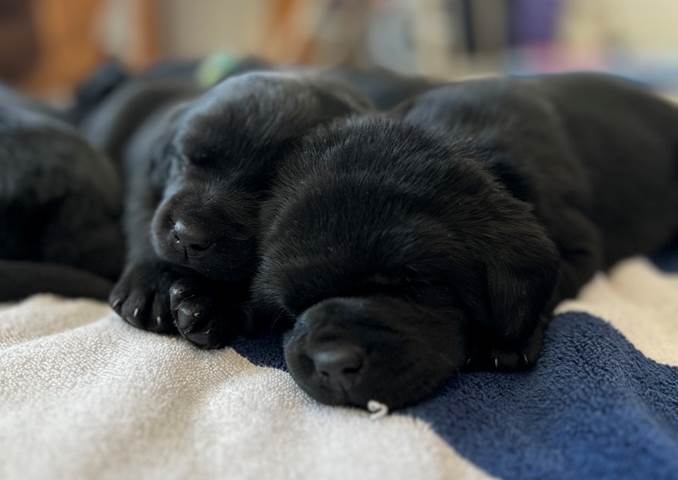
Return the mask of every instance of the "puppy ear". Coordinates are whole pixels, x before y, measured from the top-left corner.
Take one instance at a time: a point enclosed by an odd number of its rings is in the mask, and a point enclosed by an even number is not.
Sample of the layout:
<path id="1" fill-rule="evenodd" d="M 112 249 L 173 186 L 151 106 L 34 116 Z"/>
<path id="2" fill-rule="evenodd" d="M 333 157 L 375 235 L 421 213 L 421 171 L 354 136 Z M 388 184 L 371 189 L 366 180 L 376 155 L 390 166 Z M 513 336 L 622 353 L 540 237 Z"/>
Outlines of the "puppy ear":
<path id="1" fill-rule="evenodd" d="M 539 323 L 541 318 L 553 306 L 551 301 L 558 276 L 558 260 L 555 244 L 542 232 L 538 235 L 532 234 L 528 239 L 517 237 L 513 247 L 499 251 L 497 256 L 487 267 L 487 280 L 489 303 L 489 317 L 486 325 L 499 342 L 515 342 L 524 339 L 531 334 Z"/>

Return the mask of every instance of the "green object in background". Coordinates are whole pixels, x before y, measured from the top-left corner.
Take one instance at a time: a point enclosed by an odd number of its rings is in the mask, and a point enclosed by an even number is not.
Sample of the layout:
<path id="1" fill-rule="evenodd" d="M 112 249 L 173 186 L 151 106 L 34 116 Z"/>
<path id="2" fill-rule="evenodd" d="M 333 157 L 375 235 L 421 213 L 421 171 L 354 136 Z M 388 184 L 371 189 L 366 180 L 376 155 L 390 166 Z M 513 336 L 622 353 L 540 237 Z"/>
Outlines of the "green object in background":
<path id="1" fill-rule="evenodd" d="M 208 88 L 219 82 L 237 63 L 239 58 L 230 54 L 221 52 L 209 55 L 202 61 L 197 70 L 196 75 L 196 80 L 200 87 Z"/>

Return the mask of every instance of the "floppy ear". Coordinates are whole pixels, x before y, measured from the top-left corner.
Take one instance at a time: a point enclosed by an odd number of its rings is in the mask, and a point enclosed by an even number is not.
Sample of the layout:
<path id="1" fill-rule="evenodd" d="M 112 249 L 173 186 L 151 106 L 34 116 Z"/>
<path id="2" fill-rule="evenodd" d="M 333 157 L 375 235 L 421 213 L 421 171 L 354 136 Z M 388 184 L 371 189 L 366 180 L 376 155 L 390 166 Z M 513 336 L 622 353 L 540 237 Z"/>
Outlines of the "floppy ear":
<path id="1" fill-rule="evenodd" d="M 488 329 L 494 334 L 499 342 L 513 342 L 522 340 L 531 334 L 539 323 L 542 316 L 553 306 L 551 301 L 558 277 L 559 265 L 556 246 L 543 232 L 532 231 L 528 237 L 517 235 L 507 242 L 514 244 L 497 252 L 497 256 L 487 265 L 487 282 L 489 302 L 489 317 L 486 321 Z"/>

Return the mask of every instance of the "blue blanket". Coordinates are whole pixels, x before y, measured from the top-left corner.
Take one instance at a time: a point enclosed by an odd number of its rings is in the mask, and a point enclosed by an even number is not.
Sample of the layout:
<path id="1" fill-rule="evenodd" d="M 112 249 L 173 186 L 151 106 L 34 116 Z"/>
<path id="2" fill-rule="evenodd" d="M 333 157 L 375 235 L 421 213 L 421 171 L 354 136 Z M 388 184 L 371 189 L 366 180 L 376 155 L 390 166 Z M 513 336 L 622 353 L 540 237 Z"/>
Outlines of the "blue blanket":
<path id="1" fill-rule="evenodd" d="M 494 373 L 477 373 L 465 375 L 450 383 L 440 396 L 411 409 L 407 413 L 424 418 L 451 445 L 467 458 L 498 477 L 518 479 L 649 478 L 678 478 L 678 368 L 658 364 L 637 351 L 621 334 L 604 321 L 586 313 L 566 313 L 557 316 L 548 331 L 543 356 L 533 372 L 509 375 Z"/>

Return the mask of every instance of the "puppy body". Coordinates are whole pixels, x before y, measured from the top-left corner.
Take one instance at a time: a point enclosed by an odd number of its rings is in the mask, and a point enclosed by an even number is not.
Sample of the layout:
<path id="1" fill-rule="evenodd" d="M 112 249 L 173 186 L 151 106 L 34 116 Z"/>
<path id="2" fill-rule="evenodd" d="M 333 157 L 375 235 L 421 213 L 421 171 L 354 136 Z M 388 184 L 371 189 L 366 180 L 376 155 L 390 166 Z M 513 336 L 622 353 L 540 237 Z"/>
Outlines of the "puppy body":
<path id="1" fill-rule="evenodd" d="M 398 109 L 399 120 L 376 117 L 341 122 L 312 134 L 282 172 L 279 185 L 264 213 L 260 268 L 254 284 L 254 304 L 295 324 L 284 345 L 288 364 L 299 385 L 321 402 L 363 405 L 372 398 L 397 408 L 430 394 L 445 379 L 468 365 L 479 368 L 523 368 L 532 364 L 540 353 L 543 327 L 556 302 L 574 295 L 592 275 L 625 256 L 653 251 L 668 243 L 678 232 L 677 109 L 622 80 L 597 75 L 577 74 L 548 77 L 480 80 L 431 90 Z"/>
<path id="2" fill-rule="evenodd" d="M 244 304 L 257 261 L 256 253 L 259 205 L 267 196 L 271 181 L 291 146 L 308 130 L 342 116 L 370 108 L 369 103 L 343 83 L 316 76 L 260 72 L 230 78 L 194 99 L 167 102 L 149 116 L 129 141 L 123 158 L 128 172 L 125 223 L 129 246 L 129 259 L 125 272 L 111 296 L 111 304 L 124 319 L 135 326 L 163 333 L 178 332 L 200 347 L 221 347 L 242 325 Z"/>
<path id="3" fill-rule="evenodd" d="M 121 269 L 124 246 L 119 225 L 120 209 L 120 194 L 118 178 L 109 161 L 87 144 L 73 128 L 56 118 L 49 116 L 49 109 L 35 106 L 27 100 L 19 98 L 15 101 L 5 102 L 0 111 L 0 217 L 2 225 L 0 232 L 0 254 L 5 272 L 12 271 L 12 276 L 3 276 L 3 299 L 15 298 L 39 291 L 66 292 L 70 295 L 78 294 L 91 295 L 91 289 L 84 285 L 78 290 L 78 279 L 92 278 L 83 273 L 79 278 L 71 268 L 62 285 L 42 281 L 35 276 L 40 275 L 41 267 L 37 265 L 28 268 L 28 262 L 38 262 L 45 265 L 44 276 L 55 278 L 52 273 L 61 265 L 83 270 L 110 279 L 116 278 Z M 102 278 L 96 296 L 101 297 L 107 283 Z M 23 262 L 11 265 L 11 261 Z"/>
<path id="4" fill-rule="evenodd" d="M 570 210 L 575 210 L 595 226 L 601 238 L 585 242 L 600 245 L 596 268 L 606 267 L 629 255 L 651 252 L 665 245 L 676 233 L 677 216 L 674 209 L 678 195 L 676 184 L 678 177 L 678 137 L 675 127 L 678 116 L 676 108 L 627 81 L 615 77 L 590 74 L 571 74 L 529 79 L 473 82 L 463 88 L 450 87 L 429 92 L 404 109 L 406 122 L 431 128 L 444 128 L 452 137 L 474 135 L 474 141 L 494 154 L 487 162 L 487 166 L 514 195 L 534 206 L 536 215 L 557 242 L 565 234 L 559 226 L 568 222 L 562 217 Z"/>

